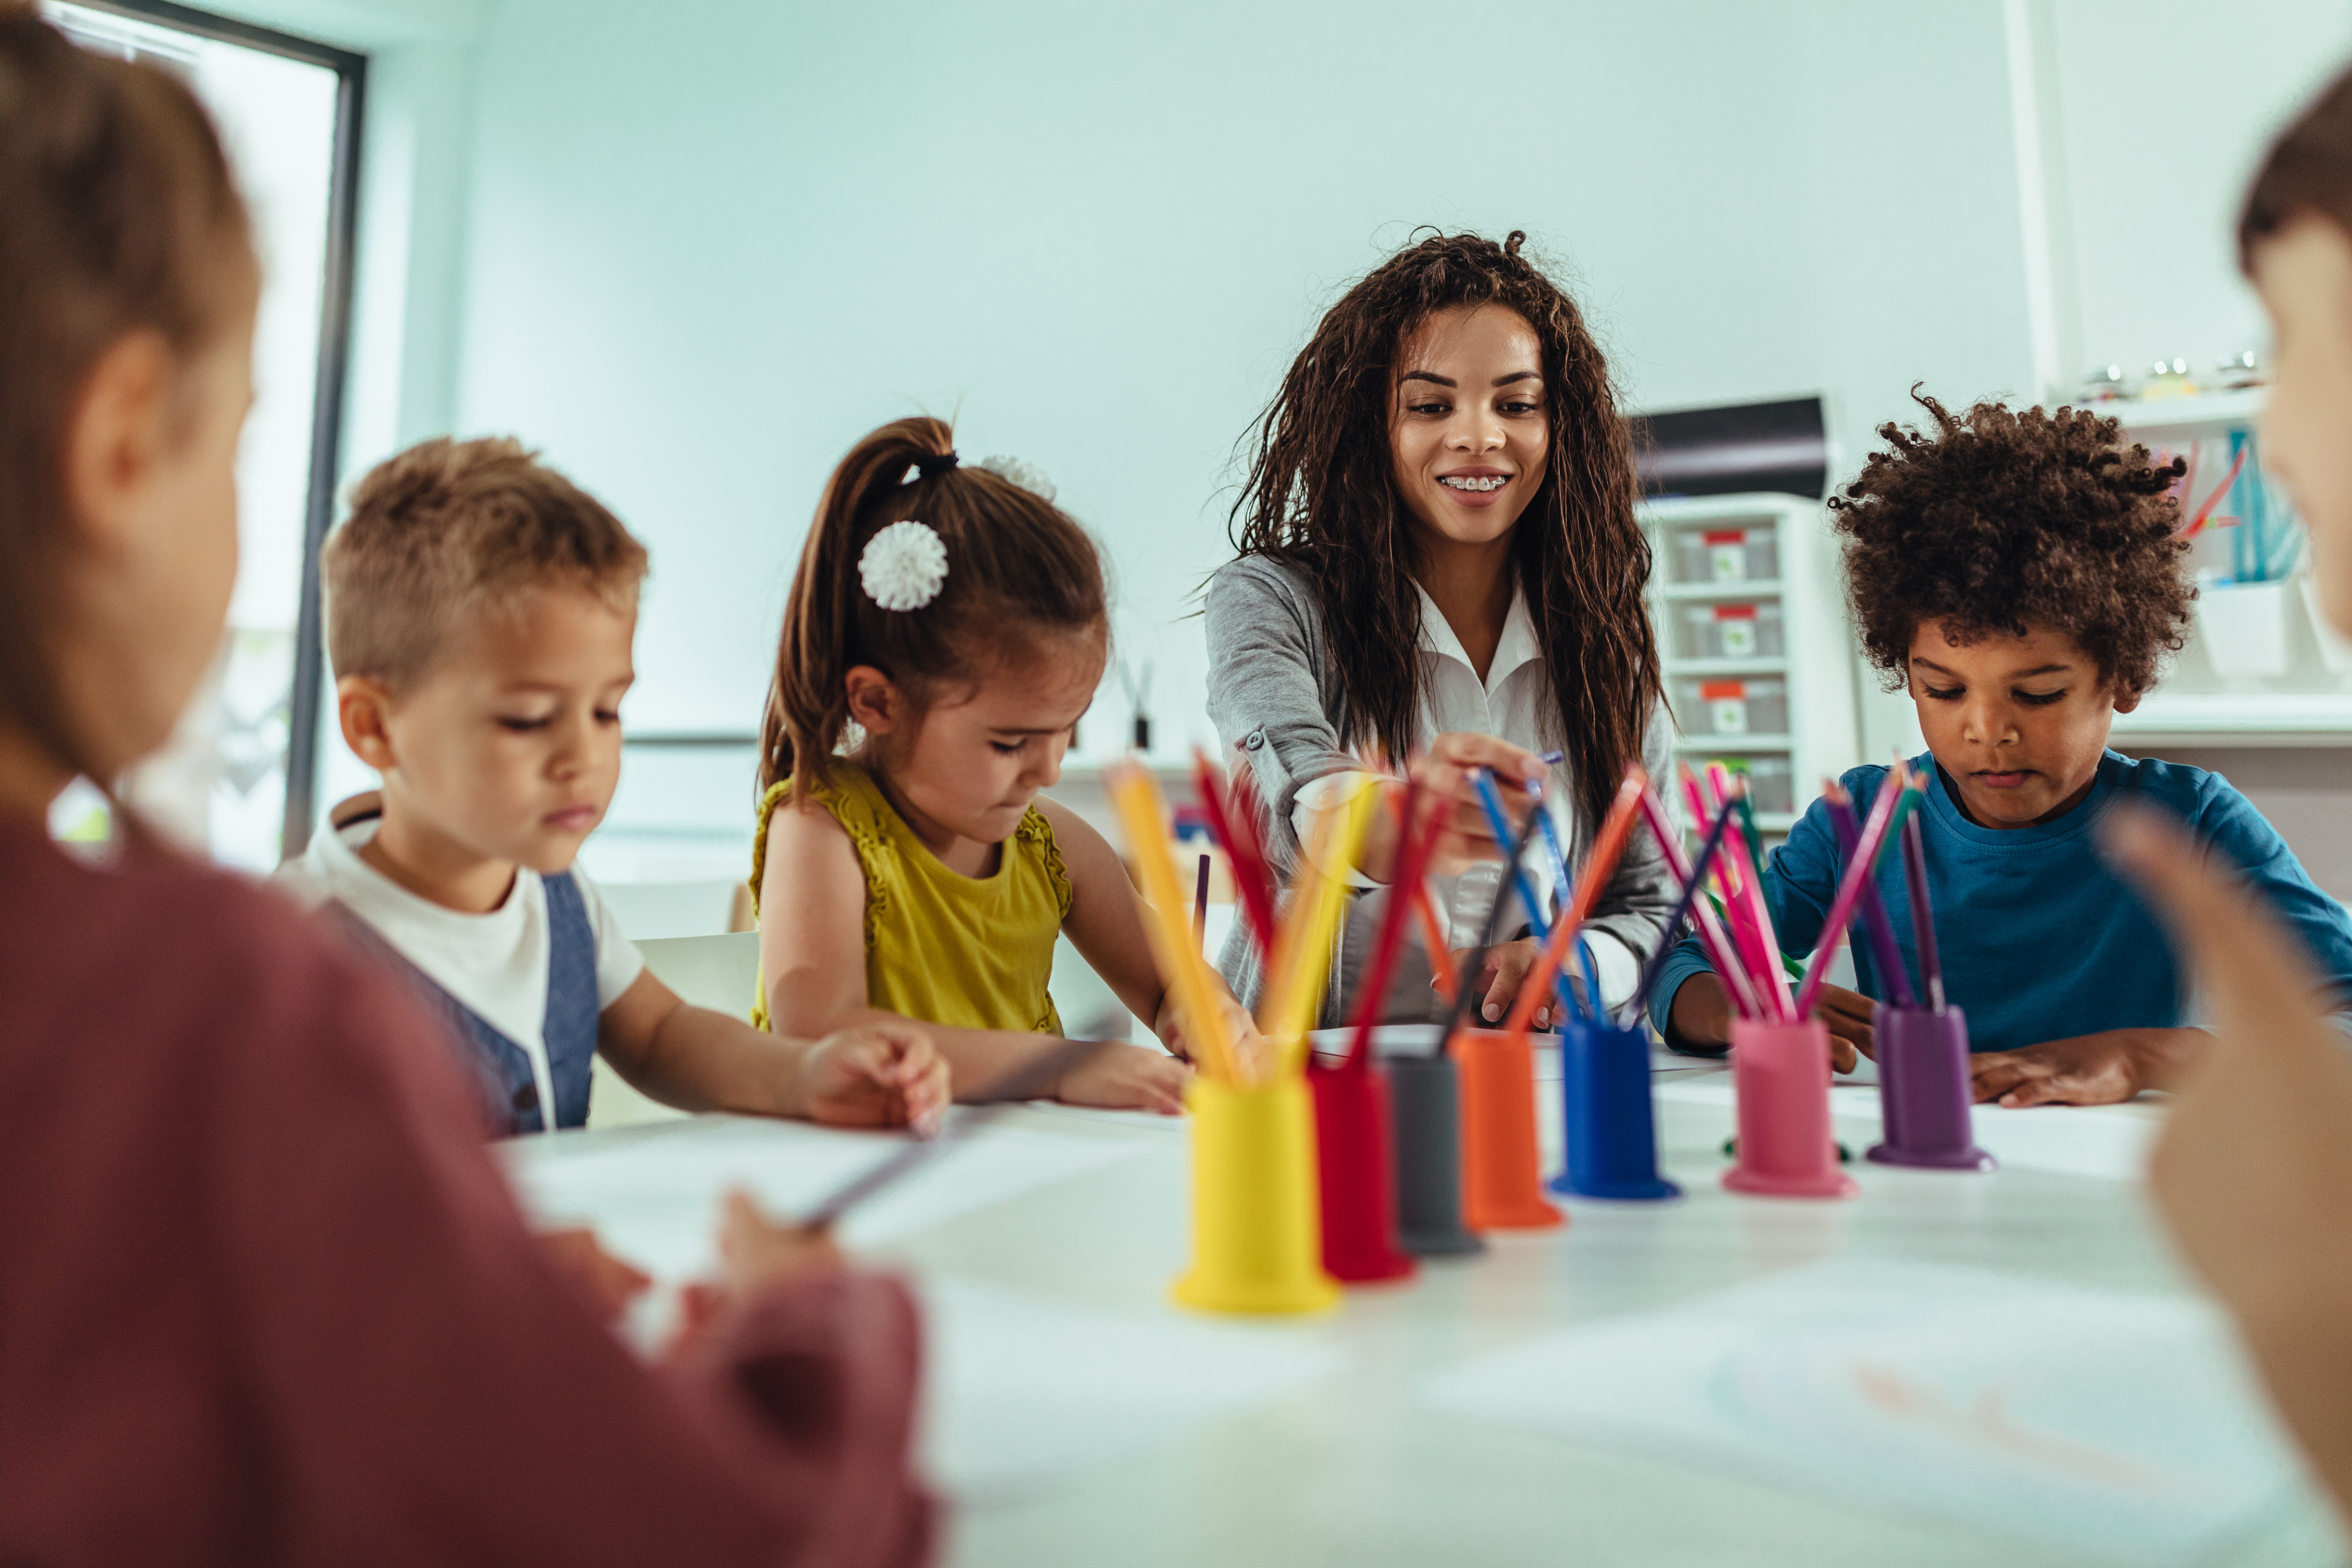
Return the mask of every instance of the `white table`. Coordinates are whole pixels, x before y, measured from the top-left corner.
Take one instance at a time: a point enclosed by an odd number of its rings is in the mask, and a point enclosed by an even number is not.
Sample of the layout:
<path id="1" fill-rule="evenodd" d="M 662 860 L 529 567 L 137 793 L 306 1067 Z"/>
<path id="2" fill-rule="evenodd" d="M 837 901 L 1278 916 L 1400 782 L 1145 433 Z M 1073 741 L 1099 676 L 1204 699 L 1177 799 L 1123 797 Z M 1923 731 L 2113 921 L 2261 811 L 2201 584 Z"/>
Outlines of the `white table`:
<path id="1" fill-rule="evenodd" d="M 1989 1177 L 1851 1166 L 1864 1191 L 1858 1202 L 1810 1204 L 1735 1198 L 1716 1185 L 1731 1122 L 1726 1074 L 1695 1068 L 1658 1078 L 1662 1163 L 1688 1195 L 1664 1206 L 1574 1203 L 1566 1230 L 1493 1236 L 1486 1256 L 1426 1267 L 1411 1285 L 1352 1292 L 1335 1315 L 1278 1325 L 1200 1319 L 1167 1304 L 1187 1250 L 1187 1142 L 1181 1128 L 1051 1107 L 1023 1108 L 928 1176 L 967 1209 L 927 1225 L 918 1215 L 866 1256 L 912 1274 L 960 1325 L 937 1372 L 958 1414 L 933 1440 L 947 1471 L 984 1474 L 1010 1451 L 1033 1443 L 1041 1458 L 991 1476 L 954 1515 L 948 1561 L 976 1564 L 1776 1563 L 1814 1568 L 2081 1562 L 2056 1546 L 1841 1494 L 1835 1478 L 1810 1488 L 1640 1446 L 1547 1434 L 1432 1406 L 1432 1377 L 1564 1330 L 1626 1321 L 1827 1258 L 1931 1264 L 2126 1292 L 2184 1290 L 2131 1173 L 2160 1111 L 2155 1105 L 1981 1114 L 1979 1139 L 2008 1163 Z M 570 1175 L 620 1150 L 641 1161 L 746 1131 L 724 1118 L 562 1136 L 518 1152 L 543 1207 L 562 1208 Z M 2284 1502 L 2217 1562 L 2327 1565 L 2344 1558 L 2308 1494 Z M 1203 1394 L 1209 1408 L 1160 1426 L 1126 1405 L 1162 1407 L 1190 1386 L 1181 1336 L 1208 1332 L 1220 1366 L 1262 1355 L 1265 1394 Z M 1102 1162 L 992 1203 L 984 1140 L 1014 1131 Z M 644 1229 L 658 1216 L 698 1237 L 710 1223 L 706 1202 L 647 1190 L 573 1198 L 572 1211 Z M 1874 1138 L 1874 1090 L 1838 1089 L 1839 1134 L 1858 1154 Z M 993 1340 L 1003 1315 L 971 1311 L 974 1300 L 1074 1314 Z M 1018 1365 L 1038 1367 L 1035 1402 L 967 1390 Z M 1545 1087 L 1547 1165 L 1558 1163 L 1553 1088 Z M 805 1142 L 844 1136 L 777 1126 L 757 1135 Z"/>

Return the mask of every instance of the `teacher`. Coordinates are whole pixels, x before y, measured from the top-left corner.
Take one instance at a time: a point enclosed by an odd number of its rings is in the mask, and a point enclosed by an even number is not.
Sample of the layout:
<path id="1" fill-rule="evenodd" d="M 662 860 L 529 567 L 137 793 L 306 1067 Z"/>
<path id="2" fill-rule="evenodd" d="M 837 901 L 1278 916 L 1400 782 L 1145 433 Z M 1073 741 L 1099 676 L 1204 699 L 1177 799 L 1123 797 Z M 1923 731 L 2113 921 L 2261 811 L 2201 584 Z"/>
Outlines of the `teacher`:
<path id="1" fill-rule="evenodd" d="M 1638 492 L 1626 426 L 1614 406 L 1604 361 L 1570 298 L 1522 254 L 1524 233 L 1498 244 L 1473 235 L 1433 236 L 1409 246 L 1354 286 L 1325 316 L 1256 425 L 1253 462 L 1230 521 L 1237 557 L 1213 575 L 1205 597 L 1210 712 L 1232 759 L 1255 778 L 1272 868 L 1286 882 L 1317 818 L 1400 763 L 1449 805 L 1433 869 L 1460 969 L 1479 987 L 1485 1018 L 1500 1019 L 1537 954 L 1526 911 L 1503 881 L 1503 855 L 1471 784 L 1472 769 L 1493 768 L 1517 812 L 1536 784 L 1580 863 L 1631 759 L 1663 777 L 1671 761 L 1656 648 L 1643 598 L 1652 556 L 1633 512 Z M 1589 924 L 1604 1005 L 1628 999 L 1674 901 L 1662 853 L 1648 834 L 1634 834 Z M 1345 876 L 1357 888 L 1323 1005 L 1326 1026 L 1349 1018 L 1398 849 L 1394 814 L 1381 811 Z M 1381 1010 L 1383 1018 L 1421 1022 L 1433 1015 L 1426 963 L 1408 952 Z M 1221 965 L 1244 1002 L 1263 985 L 1255 951 L 1237 927 Z M 1496 891 L 1508 898 L 1496 946 L 1475 952 Z M 1529 856 L 1539 899 L 1556 902 L 1546 856 Z"/>

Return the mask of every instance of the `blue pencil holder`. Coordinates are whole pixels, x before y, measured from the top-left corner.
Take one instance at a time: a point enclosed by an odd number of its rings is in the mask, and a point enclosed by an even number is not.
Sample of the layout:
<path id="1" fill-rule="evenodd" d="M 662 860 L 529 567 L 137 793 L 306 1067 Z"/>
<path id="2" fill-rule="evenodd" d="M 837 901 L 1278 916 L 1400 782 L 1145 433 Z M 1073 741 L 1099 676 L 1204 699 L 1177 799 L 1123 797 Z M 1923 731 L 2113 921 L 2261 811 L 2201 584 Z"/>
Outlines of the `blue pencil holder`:
<path id="1" fill-rule="evenodd" d="M 1657 1173 L 1649 1046 L 1641 1031 L 1568 1022 L 1559 1030 L 1564 1110 L 1565 1170 L 1549 1183 L 1551 1191 L 1589 1197 L 1626 1201 L 1655 1201 L 1680 1197 L 1681 1188 Z"/>

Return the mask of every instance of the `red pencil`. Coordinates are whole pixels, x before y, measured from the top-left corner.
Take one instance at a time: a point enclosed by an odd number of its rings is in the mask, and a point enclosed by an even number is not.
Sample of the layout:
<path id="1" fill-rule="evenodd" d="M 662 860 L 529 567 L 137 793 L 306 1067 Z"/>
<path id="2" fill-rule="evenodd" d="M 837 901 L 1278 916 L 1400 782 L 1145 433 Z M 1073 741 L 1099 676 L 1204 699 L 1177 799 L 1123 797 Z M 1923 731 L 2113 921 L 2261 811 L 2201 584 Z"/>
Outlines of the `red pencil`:
<path id="1" fill-rule="evenodd" d="M 1229 801 L 1217 770 L 1203 750 L 1195 748 L 1195 784 L 1211 832 L 1228 856 L 1235 886 L 1237 902 L 1255 942 L 1262 963 L 1270 964 L 1276 928 L 1272 890 L 1262 854 L 1255 836 L 1255 810 L 1249 811 L 1250 824 L 1239 829 L 1234 819 L 1241 804 L 1242 790 L 1237 786 Z"/>
<path id="2" fill-rule="evenodd" d="M 1354 1034 L 1346 1058 L 1351 1068 L 1369 1060 L 1370 1039 L 1393 969 L 1412 900 L 1407 890 L 1419 885 L 1436 837 L 1437 818 L 1429 830 L 1417 831 L 1415 818 L 1420 798 L 1419 781 L 1408 779 L 1397 805 L 1399 829 L 1394 876 L 1369 963 Z"/>

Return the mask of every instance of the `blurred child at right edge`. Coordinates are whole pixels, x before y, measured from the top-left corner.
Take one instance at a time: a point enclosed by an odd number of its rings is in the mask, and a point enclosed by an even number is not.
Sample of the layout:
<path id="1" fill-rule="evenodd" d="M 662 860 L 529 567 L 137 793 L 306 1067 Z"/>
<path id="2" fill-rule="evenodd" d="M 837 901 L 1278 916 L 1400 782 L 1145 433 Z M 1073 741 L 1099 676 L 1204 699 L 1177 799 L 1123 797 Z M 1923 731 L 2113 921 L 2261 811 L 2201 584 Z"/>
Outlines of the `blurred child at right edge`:
<path id="1" fill-rule="evenodd" d="M 2119 815 L 2105 837 L 2111 855 L 2163 911 L 2195 966 L 2216 1025 L 2214 1043 L 2180 1092 L 2150 1166 L 2156 1194 L 2180 1248 L 2236 1318 L 2265 1384 L 2344 1520 L 2352 1521 L 2352 1252 L 2344 1229 L 2352 1207 L 2352 1059 L 2324 1010 L 2322 973 L 2225 863 L 2152 812 Z M 2338 76 L 2282 135 L 2256 176 L 2240 225 L 2241 258 L 2273 323 L 2275 378 L 2260 432 L 2262 457 L 2292 494 L 2308 529 L 2315 581 L 2328 621 L 2352 635 L 2352 73 Z"/>
<path id="2" fill-rule="evenodd" d="M 248 405 L 258 273 L 246 214 L 205 114 L 175 75 L 75 49 L 24 0 L 0 0 L 0 1560 L 21 1564 L 779 1564 L 893 1568 L 929 1557 L 934 1511 L 908 1472 L 919 1354 L 913 1302 L 897 1282 L 845 1268 L 824 1239 L 767 1224 L 738 1196 L 725 1217 L 721 1300 L 652 1368 L 605 1329 L 591 1297 L 530 1239 L 436 1025 L 404 987 L 264 887 L 182 858 L 134 824 L 100 864 L 69 857 L 47 834 L 48 805 L 74 776 L 110 781 L 162 745 L 219 647 L 236 565 L 236 452 Z"/>

